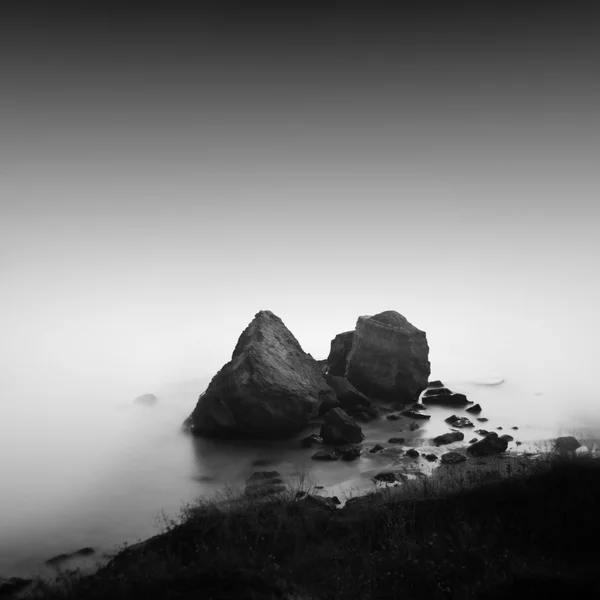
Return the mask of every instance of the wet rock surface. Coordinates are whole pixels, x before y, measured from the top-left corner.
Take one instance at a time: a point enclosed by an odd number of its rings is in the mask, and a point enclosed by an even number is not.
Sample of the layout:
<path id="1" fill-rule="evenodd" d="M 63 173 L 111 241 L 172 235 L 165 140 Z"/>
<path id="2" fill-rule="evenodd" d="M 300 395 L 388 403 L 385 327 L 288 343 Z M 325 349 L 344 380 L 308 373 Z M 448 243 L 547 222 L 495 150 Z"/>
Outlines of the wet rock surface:
<path id="1" fill-rule="evenodd" d="M 321 428 L 320 435 L 324 444 L 330 445 L 334 445 L 354 443 L 360 443 L 365 438 L 361 428 L 356 421 L 341 409 L 337 408 L 328 412 L 325 416 L 324 422 Z"/>
<path id="2" fill-rule="evenodd" d="M 563 436 L 556 439 L 555 444 L 555 449 L 559 452 L 573 452 L 581 447 L 581 443 L 573 436 Z"/>
<path id="3" fill-rule="evenodd" d="M 487 456 L 504 452 L 508 446 L 508 440 L 500 438 L 495 433 L 491 432 L 486 435 L 487 436 L 467 448 L 467 452 L 475 456 Z"/>
<path id="4" fill-rule="evenodd" d="M 317 415 L 322 404 L 337 401 L 333 390 L 328 386 L 316 361 L 303 351 L 297 340 L 278 317 L 269 311 L 260 311 L 239 338 L 231 359 L 212 379 L 206 391 L 201 395 L 195 408 L 190 417 L 192 433 L 208 437 L 266 439 L 290 437 L 300 431 Z"/>
<path id="5" fill-rule="evenodd" d="M 460 417 L 453 415 L 445 419 L 445 422 L 449 423 L 453 427 L 459 428 L 470 427 L 474 427 L 474 424 L 466 417 Z"/>
<path id="6" fill-rule="evenodd" d="M 409 418 L 426 420 L 431 418 L 431 415 L 418 410 L 411 409 L 407 409 L 402 412 L 402 416 L 409 417 Z"/>
<path id="7" fill-rule="evenodd" d="M 435 437 L 432 441 L 437 445 L 445 445 L 464 440 L 464 434 L 461 432 L 449 432 Z"/>
<path id="8" fill-rule="evenodd" d="M 426 387 L 430 372 L 429 349 L 425 333 L 414 326 L 403 316 L 395 311 L 386 311 L 373 316 L 358 317 L 351 349 L 347 357 L 346 378 L 359 390 L 369 396 L 393 401 L 414 402 Z"/>
<path id="9" fill-rule="evenodd" d="M 327 373 L 333 376 L 344 377 L 346 372 L 347 357 L 352 347 L 354 336 L 354 330 L 338 334 L 331 342 L 329 355 L 327 359 Z"/>
<path id="10" fill-rule="evenodd" d="M 466 411 L 467 412 L 475 414 L 482 412 L 482 407 L 478 403 L 465 409 Z"/>

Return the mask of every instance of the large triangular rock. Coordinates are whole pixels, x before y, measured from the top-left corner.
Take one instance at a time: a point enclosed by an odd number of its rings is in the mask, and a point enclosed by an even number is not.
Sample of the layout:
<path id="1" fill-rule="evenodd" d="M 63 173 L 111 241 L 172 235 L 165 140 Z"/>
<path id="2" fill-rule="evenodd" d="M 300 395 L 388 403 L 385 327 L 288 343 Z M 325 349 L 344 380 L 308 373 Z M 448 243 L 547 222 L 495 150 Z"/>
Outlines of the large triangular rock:
<path id="1" fill-rule="evenodd" d="M 430 373 L 429 350 L 425 332 L 412 325 L 405 317 L 394 311 L 387 311 L 373 316 L 363 316 L 358 319 L 351 349 L 347 357 L 346 378 L 359 390 L 370 397 L 413 403 L 427 386 Z"/>
<path id="2" fill-rule="evenodd" d="M 341 377 L 345 377 L 347 358 L 352 347 L 354 335 L 354 331 L 348 331 L 336 335 L 334 339 L 331 342 L 329 355 L 327 359 L 327 372 L 331 375 Z"/>
<path id="3" fill-rule="evenodd" d="M 314 359 L 302 350 L 300 344 L 279 318 L 270 311 L 260 311 L 239 338 L 231 359 L 214 377 L 206 390 L 200 397 L 194 410 L 186 423 L 194 434 L 211 437 L 267 439 L 290 437 L 306 427 L 310 419 L 316 417 L 323 402 L 337 402 L 334 392 L 326 383 L 320 367 Z"/>

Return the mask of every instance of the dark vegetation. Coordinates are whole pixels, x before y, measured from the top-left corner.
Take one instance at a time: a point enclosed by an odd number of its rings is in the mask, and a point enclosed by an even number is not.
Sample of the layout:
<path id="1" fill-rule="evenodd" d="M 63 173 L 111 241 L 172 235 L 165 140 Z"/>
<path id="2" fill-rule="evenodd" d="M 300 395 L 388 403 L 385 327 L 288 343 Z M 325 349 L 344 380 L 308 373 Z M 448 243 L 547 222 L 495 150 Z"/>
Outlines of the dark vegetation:
<path id="1" fill-rule="evenodd" d="M 208 502 L 186 509 L 179 520 L 167 524 L 166 531 L 139 547 L 127 549 L 94 575 L 81 578 L 73 574 L 64 576 L 58 585 L 40 584 L 34 595 L 43 600 L 144 599 L 210 600 L 286 598 L 290 600 L 363 599 L 519 599 L 584 594 L 586 598 L 600 597 L 600 509 L 600 460 L 591 455 L 555 456 L 534 460 L 520 474 L 466 483 L 450 492 L 428 482 L 395 488 L 404 492 L 378 492 L 338 509 L 297 489 L 289 489 L 281 496 L 258 500 L 241 495 L 229 498 L 228 510 Z"/>

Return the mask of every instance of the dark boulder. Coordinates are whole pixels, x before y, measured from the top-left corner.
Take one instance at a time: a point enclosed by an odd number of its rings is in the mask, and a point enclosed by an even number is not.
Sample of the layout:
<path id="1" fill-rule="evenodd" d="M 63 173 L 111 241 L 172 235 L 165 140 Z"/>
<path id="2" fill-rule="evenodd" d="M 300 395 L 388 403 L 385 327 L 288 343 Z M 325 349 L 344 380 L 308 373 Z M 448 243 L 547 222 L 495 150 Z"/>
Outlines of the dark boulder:
<path id="1" fill-rule="evenodd" d="M 485 437 L 467 448 L 467 452 L 475 456 L 485 456 L 502 453 L 508 448 L 508 440 L 500 438 L 494 432 L 493 434 L 489 434 Z"/>
<path id="2" fill-rule="evenodd" d="M 412 458 L 418 458 L 419 456 L 419 452 L 415 449 L 410 449 L 406 451 L 406 455 Z"/>
<path id="3" fill-rule="evenodd" d="M 429 382 L 427 386 L 429 388 L 440 388 L 444 387 L 444 384 L 439 380 L 436 380 Z"/>
<path id="4" fill-rule="evenodd" d="M 346 367 L 347 357 L 353 345 L 354 331 L 348 331 L 336 335 L 334 339 L 331 342 L 329 355 L 327 359 L 327 373 L 334 376 L 344 377 L 346 372 Z"/>
<path id="5" fill-rule="evenodd" d="M 404 317 L 395 311 L 387 311 L 373 316 L 363 316 L 358 319 L 351 349 L 347 357 L 346 378 L 359 390 L 369 396 L 391 401 L 414 402 L 425 388 L 430 373 L 429 348 L 425 333 L 414 326 Z"/>
<path id="6" fill-rule="evenodd" d="M 325 378 L 327 384 L 332 388 L 339 403 L 339 407 L 349 414 L 353 412 L 359 412 L 370 406 L 371 401 L 344 378 L 328 374 Z"/>
<path id="7" fill-rule="evenodd" d="M 505 435 L 500 436 L 500 439 L 504 439 L 510 442 L 514 440 L 513 436 L 512 436 L 508 434 L 503 434 Z"/>
<path id="8" fill-rule="evenodd" d="M 474 424 L 466 417 L 460 417 L 453 415 L 445 419 L 445 423 L 446 422 L 457 428 L 474 427 Z"/>
<path id="9" fill-rule="evenodd" d="M 452 465 L 457 464 L 463 462 L 467 460 L 464 455 L 457 452 L 449 452 L 442 455 L 441 460 L 442 464 L 448 464 Z"/>
<path id="10" fill-rule="evenodd" d="M 200 397 L 191 417 L 192 433 L 209 437 L 264 439 L 291 437 L 303 429 L 318 414 L 321 404 L 335 401 L 335 394 L 327 384 L 316 361 L 305 353 L 296 339 L 279 318 L 270 311 L 260 311 L 240 337 L 229 362 L 214 376 L 207 389 Z"/>
<path id="11" fill-rule="evenodd" d="M 424 397 L 451 395 L 453 392 L 449 389 L 445 387 L 437 387 L 433 388 L 429 387 L 424 391 L 423 396 Z"/>
<path id="12" fill-rule="evenodd" d="M 380 444 L 376 444 L 376 445 L 368 451 L 371 453 L 377 453 L 382 451 L 385 450 L 385 447 L 381 446 Z"/>
<path id="13" fill-rule="evenodd" d="M 337 408 L 330 411 L 325 415 L 325 419 L 321 429 L 320 435 L 324 443 L 328 445 L 359 443 L 364 439 L 364 435 L 358 423 L 340 408 Z"/>
<path id="14" fill-rule="evenodd" d="M 372 478 L 377 481 L 387 483 L 393 483 L 398 481 L 396 474 L 390 471 L 385 471 L 377 474 Z"/>
<path id="15" fill-rule="evenodd" d="M 389 439 L 388 442 L 389 443 L 395 444 L 396 443 L 400 443 L 400 444 L 405 442 L 405 438 L 399 437 L 393 437 Z"/>
<path id="16" fill-rule="evenodd" d="M 477 418 L 477 421 L 480 422 L 486 422 L 490 419 L 483 417 L 479 418 Z"/>
<path id="17" fill-rule="evenodd" d="M 361 444 L 347 444 L 340 446 L 335 446 L 334 451 L 340 454 L 342 460 L 350 462 L 356 460 L 360 457 L 362 450 Z"/>
<path id="18" fill-rule="evenodd" d="M 433 442 L 438 445 L 444 445 L 464 440 L 464 434 L 461 432 L 447 432 L 449 433 L 442 434 L 434 438 Z"/>
<path id="19" fill-rule="evenodd" d="M 403 410 L 402 415 L 408 417 L 415 419 L 430 419 L 431 417 L 432 416 L 423 412 L 411 409 L 408 409 L 404 411 Z"/>
<path id="20" fill-rule="evenodd" d="M 471 438 L 473 439 L 469 440 L 469 444 L 472 444 L 477 442 L 478 440 L 478 438 Z"/>
<path id="21" fill-rule="evenodd" d="M 564 436 L 556 439 L 555 442 L 555 447 L 556 451 L 561 452 L 573 452 L 581 447 L 581 443 L 573 436 Z"/>
<path id="22" fill-rule="evenodd" d="M 465 409 L 466 411 L 471 413 L 476 414 L 480 413 L 482 410 L 481 406 L 478 404 L 474 404 L 474 405 L 469 407 Z"/>
<path id="23" fill-rule="evenodd" d="M 467 398 L 464 394 L 451 392 L 450 394 L 434 394 L 421 397 L 424 404 L 434 404 L 446 406 L 466 406 L 469 402 Z"/>
<path id="24" fill-rule="evenodd" d="M 438 459 L 438 458 L 435 454 L 431 453 L 430 454 L 426 454 L 425 458 L 429 461 L 431 462 L 439 460 Z"/>

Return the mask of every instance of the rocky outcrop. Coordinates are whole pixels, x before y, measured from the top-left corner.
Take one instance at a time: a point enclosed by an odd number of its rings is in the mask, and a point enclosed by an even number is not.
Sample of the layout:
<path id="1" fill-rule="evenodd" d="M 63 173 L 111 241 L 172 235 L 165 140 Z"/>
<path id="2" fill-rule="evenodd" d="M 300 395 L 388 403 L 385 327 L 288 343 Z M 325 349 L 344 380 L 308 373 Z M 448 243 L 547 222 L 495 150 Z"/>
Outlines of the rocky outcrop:
<path id="1" fill-rule="evenodd" d="M 327 384 L 316 361 L 303 351 L 297 340 L 278 317 L 269 311 L 260 311 L 239 338 L 231 359 L 213 378 L 207 389 L 201 396 L 187 423 L 193 434 L 211 437 L 267 439 L 291 437 L 304 428 L 312 418 L 317 415 L 322 404 L 336 402 L 335 394 Z"/>
<path id="2" fill-rule="evenodd" d="M 359 391 L 343 377 L 328 374 L 325 379 L 327 383 L 333 390 L 337 398 L 340 408 L 350 414 L 354 412 L 365 412 L 365 407 L 369 407 L 371 403 L 370 399 Z"/>
<path id="3" fill-rule="evenodd" d="M 328 412 L 321 428 L 320 435 L 324 444 L 331 445 L 360 443 L 365 438 L 360 427 L 357 422 L 340 408 L 336 408 Z"/>
<path id="4" fill-rule="evenodd" d="M 352 347 L 354 335 L 354 331 L 348 331 L 339 334 L 331 341 L 330 352 L 327 361 L 327 373 L 334 376 L 344 377 L 346 372 L 346 364 L 348 355 Z"/>
<path id="5" fill-rule="evenodd" d="M 404 317 L 394 311 L 388 311 L 372 316 L 363 316 L 358 319 L 351 348 L 346 361 L 346 377 L 358 390 L 371 397 L 408 403 L 416 401 L 421 391 L 426 388 L 430 370 L 430 364 L 428 359 L 429 349 L 425 333 L 414 326 Z"/>
<path id="6" fill-rule="evenodd" d="M 421 400 L 425 404 L 433 404 L 445 406 L 466 406 L 469 402 L 467 398 L 464 394 L 452 392 L 444 388 L 440 388 L 441 393 L 437 393 L 435 389 L 426 391 Z"/>
<path id="7" fill-rule="evenodd" d="M 473 444 L 467 448 L 467 452 L 475 456 L 487 456 L 504 452 L 508 446 L 508 439 L 499 438 L 495 432 L 489 432 L 485 438 Z"/>
<path id="8" fill-rule="evenodd" d="M 476 414 L 480 413 L 482 410 L 481 406 L 478 403 L 465 409 L 466 411 L 471 413 Z"/>

